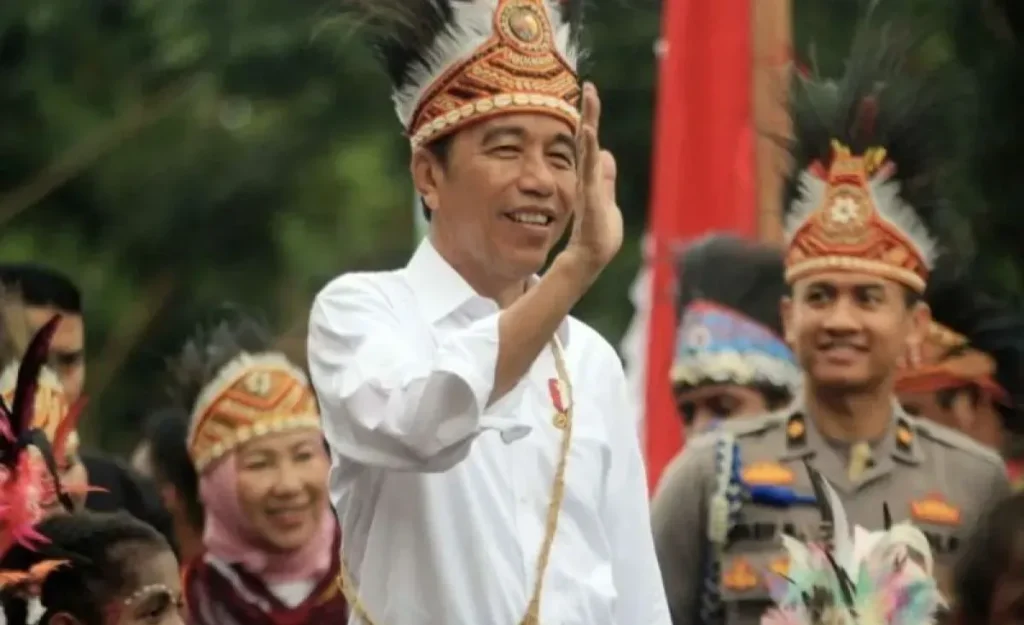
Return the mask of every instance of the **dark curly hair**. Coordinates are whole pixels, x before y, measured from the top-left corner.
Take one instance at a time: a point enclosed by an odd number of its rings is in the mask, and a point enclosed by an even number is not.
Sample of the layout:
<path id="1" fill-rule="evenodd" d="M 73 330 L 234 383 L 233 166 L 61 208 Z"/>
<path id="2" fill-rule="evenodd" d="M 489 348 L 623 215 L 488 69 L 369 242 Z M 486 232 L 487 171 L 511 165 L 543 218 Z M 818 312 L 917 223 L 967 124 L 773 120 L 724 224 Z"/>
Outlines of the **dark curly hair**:
<path id="1" fill-rule="evenodd" d="M 103 625 L 103 606 L 132 589 L 136 583 L 131 577 L 129 562 L 137 559 L 141 552 L 157 552 L 171 549 L 164 537 L 150 526 L 123 512 L 111 514 L 81 512 L 51 516 L 37 525 L 35 529 L 50 541 L 33 550 L 18 546 L 12 548 L 0 561 L 0 568 L 8 570 L 28 570 L 36 564 L 50 560 L 68 560 L 70 564 L 55 570 L 43 582 L 39 599 L 45 611 L 39 625 L 48 625 L 53 616 L 62 612 L 75 616 L 84 625 Z M 28 605 L 23 597 L 6 593 L 0 596 L 7 622 L 11 625 L 27 625 Z"/>

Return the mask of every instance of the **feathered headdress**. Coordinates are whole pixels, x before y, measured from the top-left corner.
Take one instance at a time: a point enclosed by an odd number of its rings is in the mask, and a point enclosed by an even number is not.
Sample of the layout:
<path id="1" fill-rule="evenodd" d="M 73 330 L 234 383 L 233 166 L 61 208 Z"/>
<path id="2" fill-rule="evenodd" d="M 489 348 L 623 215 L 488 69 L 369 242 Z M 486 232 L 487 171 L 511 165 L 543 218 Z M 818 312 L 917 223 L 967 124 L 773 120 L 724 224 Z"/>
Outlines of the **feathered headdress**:
<path id="1" fill-rule="evenodd" d="M 912 66 L 918 42 L 899 37 L 891 27 L 874 28 L 865 21 L 856 38 L 844 77 L 835 82 L 795 75 L 790 104 L 794 132 L 789 147 L 793 163 L 786 185 L 783 206 L 787 239 L 786 276 L 789 283 L 817 272 L 846 271 L 876 275 L 902 283 L 915 291 L 924 292 L 928 274 L 939 251 L 939 234 L 948 211 L 941 185 L 956 151 L 951 134 L 954 101 L 943 72 Z"/>
<path id="2" fill-rule="evenodd" d="M 933 273 L 925 295 L 932 312 L 933 322 L 921 351 L 918 366 L 901 370 L 896 387 L 898 392 L 931 392 L 970 385 L 976 385 L 1003 406 L 1005 418 L 1024 408 L 1024 315 L 980 289 L 967 271 L 951 260 L 942 261 Z M 1015 419 L 1008 419 L 1006 425 L 1019 427 Z"/>
<path id="3" fill-rule="evenodd" d="M 177 398 L 182 408 L 191 415 L 188 448 L 197 470 L 200 474 L 217 460 L 252 438 L 276 432 L 304 428 L 319 428 L 319 417 L 315 397 L 303 371 L 291 363 L 285 355 L 270 349 L 271 337 L 264 327 L 252 319 L 240 316 L 209 329 L 200 328 L 171 365 Z"/>
<path id="4" fill-rule="evenodd" d="M 468 124 L 500 114 L 536 112 L 564 119 L 574 127 L 580 118 L 577 109 L 580 93 L 576 66 L 581 55 L 580 36 L 584 0 L 343 0 L 343 6 L 362 19 L 392 81 L 397 114 L 414 146 L 426 144 L 458 130 Z"/>
<path id="5" fill-rule="evenodd" d="M 822 517 L 820 542 L 805 544 L 789 536 L 781 537 L 789 557 L 788 576 L 768 573 L 770 594 L 777 605 L 762 617 L 761 625 L 927 625 L 935 622 L 936 613 L 946 605 L 932 576 L 933 560 L 928 540 L 920 530 L 908 523 L 892 525 L 887 508 L 884 509 L 885 531 L 870 532 L 859 526 L 851 528 L 839 497 L 817 472 L 808 467 Z"/>
<path id="6" fill-rule="evenodd" d="M 676 388 L 713 384 L 765 385 L 792 390 L 800 383 L 800 370 L 792 353 L 781 337 L 780 301 L 787 291 L 783 276 L 782 252 L 726 235 L 712 235 L 686 248 L 680 260 L 678 309 L 680 316 L 671 379 Z"/>
<path id="7" fill-rule="evenodd" d="M 34 425 L 38 403 L 37 399 L 43 370 L 51 338 L 59 323 L 59 317 L 54 317 L 30 341 L 19 365 L 15 364 L 16 384 L 9 400 L 0 395 L 0 510 L 0 554 L 16 543 L 31 547 L 35 542 L 46 540 L 32 528 L 43 517 L 45 506 L 55 498 L 69 511 L 73 505 L 60 486 L 59 475 L 51 443 L 44 431 Z"/>

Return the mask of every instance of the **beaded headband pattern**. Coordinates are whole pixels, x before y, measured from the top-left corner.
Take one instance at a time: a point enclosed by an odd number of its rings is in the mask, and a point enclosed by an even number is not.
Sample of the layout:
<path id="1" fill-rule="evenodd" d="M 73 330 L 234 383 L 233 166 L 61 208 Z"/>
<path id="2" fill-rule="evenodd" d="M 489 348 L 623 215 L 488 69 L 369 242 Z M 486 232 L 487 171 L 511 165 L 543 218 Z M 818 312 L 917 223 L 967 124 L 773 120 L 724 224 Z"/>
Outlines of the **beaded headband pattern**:
<path id="1" fill-rule="evenodd" d="M 794 355 L 782 339 L 769 329 L 739 312 L 706 300 L 694 300 L 684 311 L 677 337 L 677 346 L 671 372 L 671 382 L 677 387 L 694 387 L 703 384 L 723 384 L 752 385 L 762 383 L 793 390 L 800 384 L 801 374 Z"/>
<path id="2" fill-rule="evenodd" d="M 257 354 L 242 353 L 224 366 L 213 380 L 201 392 L 193 408 L 188 445 L 190 455 L 198 471 L 202 472 L 213 463 L 249 440 L 272 433 L 301 429 L 318 429 L 320 425 L 316 401 L 305 374 L 280 353 L 269 352 Z"/>

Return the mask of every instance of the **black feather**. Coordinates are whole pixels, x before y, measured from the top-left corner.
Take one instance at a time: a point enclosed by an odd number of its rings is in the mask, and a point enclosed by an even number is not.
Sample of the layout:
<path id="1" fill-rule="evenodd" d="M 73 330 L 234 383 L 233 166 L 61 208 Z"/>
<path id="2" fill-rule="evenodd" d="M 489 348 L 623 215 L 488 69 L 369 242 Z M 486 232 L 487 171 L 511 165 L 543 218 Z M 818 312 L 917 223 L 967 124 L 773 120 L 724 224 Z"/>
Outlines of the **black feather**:
<path id="1" fill-rule="evenodd" d="M 38 388 L 38 378 L 47 359 L 50 343 L 60 321 L 60 315 L 55 315 L 51 320 L 35 333 L 21 359 L 12 404 L 7 415 L 9 429 L 15 440 L 11 441 L 0 437 L 0 464 L 6 465 L 12 473 L 16 470 L 19 453 L 27 444 L 27 438 L 31 431 L 34 417 L 36 392 Z"/>
<path id="2" fill-rule="evenodd" d="M 838 140 L 859 155 L 872 146 L 885 148 L 889 159 L 896 165 L 895 177 L 901 184 L 901 197 L 912 207 L 935 238 L 943 242 L 954 220 L 944 184 L 954 169 L 959 150 L 954 129 L 958 127 L 957 118 L 968 95 L 955 68 L 949 63 L 927 68 L 920 61 L 922 44 L 929 40 L 925 34 L 892 25 L 875 25 L 865 18 L 855 37 L 845 73 L 839 80 L 831 81 L 816 76 L 806 77 L 796 73 L 791 86 L 789 108 L 792 118 L 793 134 L 787 145 L 792 165 L 784 187 L 783 210 L 788 212 L 799 195 L 799 175 L 814 162 L 820 162 L 827 167 L 831 159 L 831 141 Z M 864 124 L 864 102 L 871 102 L 877 111 L 873 123 Z"/>
<path id="3" fill-rule="evenodd" d="M 892 520 L 890 508 L 886 502 L 883 502 L 883 526 L 884 530 L 888 531 L 892 526 Z"/>
<path id="4" fill-rule="evenodd" d="M 822 524 L 826 524 L 830 527 L 834 526 L 834 521 L 835 517 L 824 485 L 823 478 L 817 470 L 812 467 L 805 458 L 803 462 L 811 482 L 812 488 L 814 493 L 821 518 Z M 833 537 L 825 537 L 829 543 Z"/>
<path id="5" fill-rule="evenodd" d="M 480 0 L 342 0 L 342 17 L 355 22 L 382 63 L 395 91 L 408 87 L 410 77 L 419 67 L 435 70 L 428 55 L 430 48 L 441 34 L 447 32 L 457 32 L 458 25 L 454 23 L 454 6 L 461 3 L 471 3 Z M 562 19 L 570 25 L 570 40 L 578 46 L 581 38 L 585 0 L 544 0 L 550 4 L 554 1 Z"/>
<path id="6" fill-rule="evenodd" d="M 982 290 L 970 274 L 968 265 L 948 256 L 941 259 L 930 277 L 925 296 L 935 321 L 966 337 L 969 344 L 964 348 L 955 348 L 942 357 L 954 357 L 967 348 L 972 348 L 990 355 L 996 362 L 996 380 L 1010 395 L 1010 405 L 1001 410 L 1006 427 L 1011 430 L 1024 431 L 1024 358 L 1024 314 L 1009 304 Z"/>
<path id="7" fill-rule="evenodd" d="M 680 285 L 677 298 L 677 313 L 681 316 L 690 303 L 698 299 L 710 300 L 741 313 L 765 326 L 781 337 L 782 331 L 779 309 L 781 299 L 787 292 L 784 276 L 783 258 L 781 252 L 774 248 L 744 240 L 731 235 L 715 234 L 706 237 L 688 246 L 680 256 L 678 271 Z"/>
<path id="8" fill-rule="evenodd" d="M 169 365 L 172 381 L 171 392 L 172 398 L 181 409 L 190 413 L 203 388 L 213 380 L 224 366 L 243 353 L 257 354 L 272 350 L 273 337 L 264 323 L 237 311 L 231 311 L 227 318 L 216 323 L 200 325 L 178 355 Z"/>

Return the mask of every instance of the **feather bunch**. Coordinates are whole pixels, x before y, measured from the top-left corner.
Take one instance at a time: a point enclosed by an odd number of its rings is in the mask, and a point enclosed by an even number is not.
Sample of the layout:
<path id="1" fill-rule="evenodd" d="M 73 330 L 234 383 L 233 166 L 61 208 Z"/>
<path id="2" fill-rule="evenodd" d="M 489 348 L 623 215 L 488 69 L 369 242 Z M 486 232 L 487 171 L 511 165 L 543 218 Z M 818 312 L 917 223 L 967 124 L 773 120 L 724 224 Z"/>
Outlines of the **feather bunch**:
<path id="1" fill-rule="evenodd" d="M 930 266 L 940 251 L 935 240 L 945 241 L 955 221 L 943 183 L 949 178 L 960 150 L 954 131 L 968 92 L 959 86 L 953 66 L 946 64 L 927 68 L 914 60 L 922 58 L 920 50 L 927 37 L 890 25 L 875 25 L 867 17 L 858 30 L 844 75 L 836 81 L 795 73 L 791 87 L 789 107 L 794 133 L 786 145 L 791 158 L 791 168 L 786 181 L 783 206 L 787 232 L 793 232 L 817 206 L 821 183 L 807 171 L 815 161 L 829 167 L 834 139 L 859 154 L 872 147 L 885 148 L 888 160 L 895 165 L 888 177 L 879 176 L 873 189 L 881 213 L 914 240 Z"/>
<path id="2" fill-rule="evenodd" d="M 230 317 L 211 326 L 200 326 L 186 343 L 181 352 L 169 365 L 172 381 L 171 394 L 180 407 L 190 414 L 204 388 L 217 378 L 223 368 L 244 353 L 262 353 L 271 349 L 273 338 L 265 325 L 254 319 L 235 311 Z"/>
<path id="3" fill-rule="evenodd" d="M 967 347 L 984 352 L 996 361 L 996 378 L 1002 388 L 1010 394 L 1010 406 L 1000 406 L 1007 428 L 1017 431 L 1024 431 L 1024 420 L 1018 417 L 1024 409 L 1024 314 L 1014 307 L 981 290 L 965 265 L 959 265 L 955 258 L 944 258 L 931 274 L 925 296 L 935 321 L 966 337 L 969 343 Z M 944 357 L 955 357 L 959 352 L 951 352 Z"/>
<path id="4" fill-rule="evenodd" d="M 811 469 L 816 492 L 820 491 L 819 504 L 830 529 L 822 542 L 805 544 L 789 536 L 781 537 L 790 561 L 787 577 L 768 573 L 769 591 L 776 605 L 762 617 L 761 625 L 925 625 L 934 623 L 938 611 L 946 606 L 933 577 L 933 560 L 928 541 L 921 531 L 907 523 L 897 524 L 878 532 L 870 532 L 859 526 L 851 528 L 839 499 L 834 490 Z"/>
<path id="5" fill-rule="evenodd" d="M 757 321 L 781 337 L 782 333 L 779 302 L 789 292 L 784 280 L 783 256 L 779 250 L 747 241 L 731 235 L 718 234 L 708 236 L 688 246 L 679 259 L 679 290 L 677 300 L 677 310 L 680 315 L 690 303 L 696 300 L 709 300 L 740 312 Z"/>
<path id="6" fill-rule="evenodd" d="M 397 114 L 404 127 L 408 127 L 424 93 L 450 66 L 469 57 L 484 42 L 494 34 L 493 21 L 500 0 L 342 0 L 342 15 L 354 19 L 364 32 L 385 67 L 394 91 L 393 96 Z M 581 36 L 584 7 L 584 0 L 542 0 L 547 8 L 558 51 L 572 67 L 576 67 L 582 55 Z"/>

